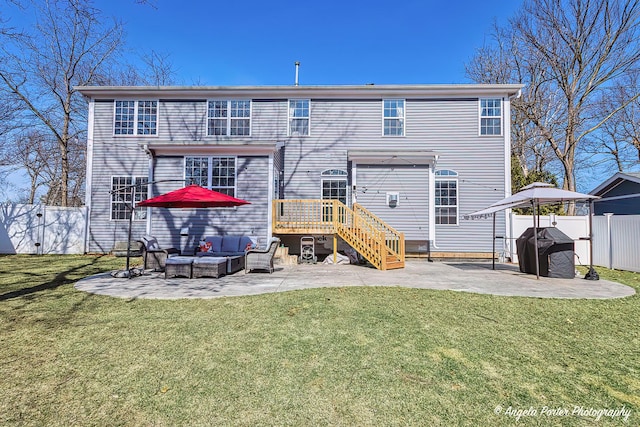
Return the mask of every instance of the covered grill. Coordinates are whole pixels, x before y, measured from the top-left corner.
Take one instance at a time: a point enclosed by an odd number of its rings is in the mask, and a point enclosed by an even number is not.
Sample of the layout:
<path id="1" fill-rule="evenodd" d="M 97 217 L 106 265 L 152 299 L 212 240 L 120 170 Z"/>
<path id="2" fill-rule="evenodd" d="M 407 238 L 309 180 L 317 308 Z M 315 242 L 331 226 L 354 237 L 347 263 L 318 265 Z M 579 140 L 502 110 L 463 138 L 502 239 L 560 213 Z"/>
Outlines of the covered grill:
<path id="1" fill-rule="evenodd" d="M 539 267 L 539 274 L 542 276 L 556 278 L 575 278 L 575 262 L 574 258 L 575 248 L 575 243 L 572 239 L 555 227 L 551 227 L 537 228 L 537 249 L 534 233 L 534 228 L 530 226 L 516 241 L 517 251 L 520 271 L 524 273 L 536 274 L 536 250 L 538 251 Z"/>

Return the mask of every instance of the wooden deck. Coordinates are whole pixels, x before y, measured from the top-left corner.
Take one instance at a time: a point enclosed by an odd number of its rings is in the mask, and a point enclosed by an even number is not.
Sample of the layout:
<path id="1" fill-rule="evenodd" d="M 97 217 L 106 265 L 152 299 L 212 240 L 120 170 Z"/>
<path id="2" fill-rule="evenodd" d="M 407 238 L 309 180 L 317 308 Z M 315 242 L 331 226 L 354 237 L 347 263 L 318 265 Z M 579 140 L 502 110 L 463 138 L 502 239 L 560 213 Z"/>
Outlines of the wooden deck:
<path id="1" fill-rule="evenodd" d="M 336 242 L 338 236 L 351 246 L 374 266 L 379 269 L 384 270 L 404 267 L 405 253 L 404 234 L 398 232 L 368 210 L 357 204 L 351 209 L 337 200 L 310 200 L 297 199 L 293 200 L 273 200 L 273 221 L 272 228 L 274 234 L 334 234 L 334 254 L 336 250 Z"/>

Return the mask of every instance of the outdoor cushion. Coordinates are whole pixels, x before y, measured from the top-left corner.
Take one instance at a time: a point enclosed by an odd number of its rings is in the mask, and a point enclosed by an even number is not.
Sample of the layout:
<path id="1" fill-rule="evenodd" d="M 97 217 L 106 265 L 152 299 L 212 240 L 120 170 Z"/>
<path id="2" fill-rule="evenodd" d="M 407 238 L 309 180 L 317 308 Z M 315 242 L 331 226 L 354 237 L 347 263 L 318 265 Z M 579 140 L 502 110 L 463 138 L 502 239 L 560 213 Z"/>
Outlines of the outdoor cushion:
<path id="1" fill-rule="evenodd" d="M 206 241 L 211 242 L 212 246 L 211 247 L 211 252 L 220 252 L 222 247 L 223 238 L 220 236 L 214 236 L 206 238 Z"/>
<path id="2" fill-rule="evenodd" d="M 143 236 L 141 240 L 142 240 L 147 250 L 147 251 L 160 250 L 161 250 L 160 246 L 156 238 L 152 236 L 146 235 L 144 236 Z"/>
<path id="3" fill-rule="evenodd" d="M 229 252 L 233 253 L 238 252 L 238 249 L 241 238 L 240 236 L 224 236 L 222 240 L 222 243 L 221 252 Z"/>
<path id="4" fill-rule="evenodd" d="M 238 252 L 245 252 L 245 251 L 254 247 L 254 243 L 250 237 L 246 236 L 242 236 L 239 243 L 238 248 Z"/>
<path id="5" fill-rule="evenodd" d="M 246 250 L 255 247 L 255 244 L 251 238 L 247 236 L 236 236 L 229 235 L 225 236 L 209 236 L 204 238 L 204 241 L 211 243 L 211 248 L 205 252 L 201 251 L 196 252 L 196 256 L 220 256 L 224 257 L 233 256 L 244 256 Z"/>

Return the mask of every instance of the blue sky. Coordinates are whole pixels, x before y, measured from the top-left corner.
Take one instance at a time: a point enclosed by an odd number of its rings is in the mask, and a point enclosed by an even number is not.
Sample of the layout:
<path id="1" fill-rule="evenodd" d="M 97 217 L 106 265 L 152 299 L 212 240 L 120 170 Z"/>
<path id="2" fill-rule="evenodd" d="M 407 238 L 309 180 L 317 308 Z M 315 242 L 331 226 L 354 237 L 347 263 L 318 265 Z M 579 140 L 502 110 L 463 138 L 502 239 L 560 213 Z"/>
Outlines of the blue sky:
<path id="1" fill-rule="evenodd" d="M 108 16 L 115 16 L 125 23 L 128 44 L 130 49 L 168 53 L 178 73 L 177 80 L 182 84 L 231 85 L 269 85 L 292 84 L 294 80 L 294 61 L 301 61 L 300 85 L 362 84 L 433 84 L 466 83 L 464 65 L 490 34 L 494 20 L 503 26 L 521 4 L 520 0 L 406 1 L 344 1 L 328 0 L 318 2 L 185 0 L 181 2 L 156 0 L 153 7 L 138 4 L 133 0 L 99 0 L 94 4 Z"/>

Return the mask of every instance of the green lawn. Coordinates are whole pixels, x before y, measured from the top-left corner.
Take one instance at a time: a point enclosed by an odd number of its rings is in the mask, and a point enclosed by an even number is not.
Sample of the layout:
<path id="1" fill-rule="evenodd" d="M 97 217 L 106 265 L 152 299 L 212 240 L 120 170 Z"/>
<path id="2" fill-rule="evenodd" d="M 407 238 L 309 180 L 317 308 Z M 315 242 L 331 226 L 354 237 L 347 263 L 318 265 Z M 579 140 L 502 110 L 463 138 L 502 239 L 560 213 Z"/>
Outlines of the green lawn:
<path id="1" fill-rule="evenodd" d="M 327 288 L 248 297 L 179 301 L 123 300 L 74 291 L 73 282 L 87 275 L 120 267 L 125 261 L 107 256 L 0 256 L 0 425 L 152 425 L 156 426 L 197 425 L 446 425 L 495 426 L 516 424 L 517 410 L 525 411 L 517 425 L 640 425 L 640 296 L 614 300 L 556 300 L 478 295 L 467 293 L 396 288 Z M 640 290 L 640 275 L 599 269 L 601 277 L 617 280 Z M 628 417 L 598 417 L 590 408 L 632 411 Z M 569 414 L 552 416 L 542 413 L 552 409 Z M 582 406 L 584 417 L 571 413 Z"/>

